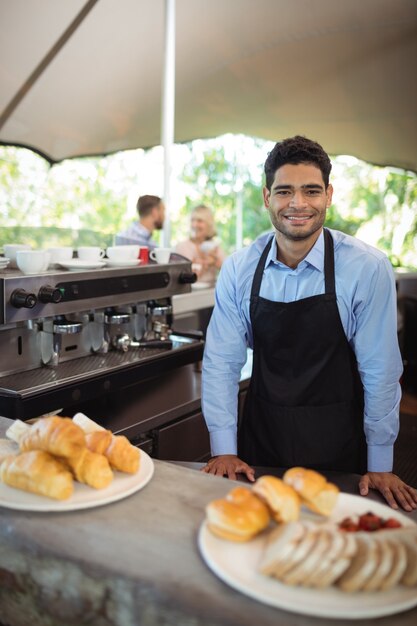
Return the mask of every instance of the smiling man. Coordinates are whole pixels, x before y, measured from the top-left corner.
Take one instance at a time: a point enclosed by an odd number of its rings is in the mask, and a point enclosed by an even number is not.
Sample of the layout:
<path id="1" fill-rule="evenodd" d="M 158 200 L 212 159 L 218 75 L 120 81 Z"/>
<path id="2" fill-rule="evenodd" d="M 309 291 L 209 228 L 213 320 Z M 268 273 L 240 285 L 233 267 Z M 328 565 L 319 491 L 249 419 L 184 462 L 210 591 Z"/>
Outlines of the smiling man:
<path id="1" fill-rule="evenodd" d="M 239 472 L 254 480 L 253 466 L 286 468 L 296 466 L 361 474 L 359 489 L 364 496 L 370 488 L 379 489 L 392 508 L 417 509 L 417 492 L 392 473 L 393 449 L 399 426 L 400 378 L 402 367 L 397 338 L 395 281 L 390 263 L 383 253 L 341 232 L 323 228 L 327 209 L 331 203 L 333 190 L 329 180 L 332 163 L 320 144 L 297 135 L 276 144 L 265 162 L 264 202 L 275 232 L 260 237 L 252 245 L 228 258 L 223 265 L 216 289 L 216 303 L 208 330 L 203 365 L 203 411 L 209 431 L 213 456 L 202 471 L 232 478 Z M 241 369 L 246 360 L 248 346 L 253 348 L 253 371 L 241 423 L 237 427 L 237 395 Z"/>

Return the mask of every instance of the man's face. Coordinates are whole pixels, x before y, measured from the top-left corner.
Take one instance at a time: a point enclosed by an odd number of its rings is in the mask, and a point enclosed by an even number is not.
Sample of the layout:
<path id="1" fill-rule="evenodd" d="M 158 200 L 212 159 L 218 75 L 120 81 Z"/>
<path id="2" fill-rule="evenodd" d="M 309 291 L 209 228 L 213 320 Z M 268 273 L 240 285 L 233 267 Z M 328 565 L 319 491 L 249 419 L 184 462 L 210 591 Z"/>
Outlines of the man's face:
<path id="1" fill-rule="evenodd" d="M 331 203 L 333 189 L 330 183 L 326 190 L 320 169 L 310 164 L 287 164 L 277 169 L 270 191 L 265 187 L 263 191 L 265 206 L 269 212 L 271 221 L 279 236 L 279 232 L 284 238 L 294 241 L 307 239 L 322 228 L 326 215 L 326 211 Z"/>
<path id="2" fill-rule="evenodd" d="M 156 230 L 160 230 L 163 228 L 165 217 L 165 206 L 163 202 L 162 202 L 154 209 L 155 213 L 154 225 Z"/>

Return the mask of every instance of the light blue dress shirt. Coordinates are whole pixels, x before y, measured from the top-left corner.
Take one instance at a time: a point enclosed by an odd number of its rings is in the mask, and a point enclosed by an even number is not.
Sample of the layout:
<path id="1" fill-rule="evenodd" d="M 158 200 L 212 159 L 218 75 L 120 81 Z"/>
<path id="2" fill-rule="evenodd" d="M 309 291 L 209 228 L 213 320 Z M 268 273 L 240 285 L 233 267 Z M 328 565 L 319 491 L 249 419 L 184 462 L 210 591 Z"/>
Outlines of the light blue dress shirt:
<path id="1" fill-rule="evenodd" d="M 158 246 L 157 242 L 151 238 L 152 234 L 149 230 L 138 221 L 136 221 L 124 231 L 115 235 L 115 245 L 135 245 L 145 246 L 152 249 Z"/>
<path id="2" fill-rule="evenodd" d="M 390 262 L 382 252 L 344 233 L 329 229 L 333 237 L 335 250 L 335 270 L 337 302 L 342 323 L 348 340 L 356 356 L 359 371 L 364 388 L 364 425 L 368 451 L 368 471 L 392 471 L 393 447 L 399 428 L 399 406 L 401 395 L 399 380 L 402 373 L 402 361 L 398 344 L 395 278 Z M 203 364 L 202 399 L 203 412 L 210 434 L 212 455 L 237 454 L 237 399 L 240 374 L 247 357 L 247 348 L 253 346 L 249 307 L 253 276 L 261 254 L 272 233 L 262 235 L 250 246 L 235 253 L 224 262 L 216 286 L 215 305 L 207 333 Z M 324 238 L 322 232 L 314 246 L 297 268 L 291 269 L 277 260 L 277 246 L 275 237 L 266 261 L 260 292 L 261 297 L 274 301 L 289 302 L 324 293 Z"/>

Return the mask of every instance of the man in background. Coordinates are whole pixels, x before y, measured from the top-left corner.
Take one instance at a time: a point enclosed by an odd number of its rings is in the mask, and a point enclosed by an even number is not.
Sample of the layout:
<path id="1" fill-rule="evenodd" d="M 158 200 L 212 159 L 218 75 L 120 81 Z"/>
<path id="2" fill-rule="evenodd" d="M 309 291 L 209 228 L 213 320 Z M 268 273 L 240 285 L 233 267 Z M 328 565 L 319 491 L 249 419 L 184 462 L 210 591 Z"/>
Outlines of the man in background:
<path id="1" fill-rule="evenodd" d="M 124 231 L 116 235 L 115 240 L 115 245 L 126 245 L 137 244 L 141 246 L 145 246 L 152 249 L 158 246 L 157 242 L 152 239 L 153 230 L 160 230 L 163 228 L 165 216 L 165 205 L 160 197 L 151 195 L 144 195 L 139 197 L 137 204 L 137 208 L 139 221 L 132 223 L 132 225 Z"/>

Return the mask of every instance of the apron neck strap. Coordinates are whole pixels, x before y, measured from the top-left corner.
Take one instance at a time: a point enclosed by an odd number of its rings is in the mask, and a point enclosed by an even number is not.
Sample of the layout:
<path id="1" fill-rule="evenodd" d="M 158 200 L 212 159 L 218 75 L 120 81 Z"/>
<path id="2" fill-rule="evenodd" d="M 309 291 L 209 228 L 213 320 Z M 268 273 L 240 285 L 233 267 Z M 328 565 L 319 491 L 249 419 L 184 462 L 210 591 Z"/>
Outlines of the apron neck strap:
<path id="1" fill-rule="evenodd" d="M 263 251 L 256 268 L 252 284 L 251 293 L 251 300 L 259 295 L 263 272 L 267 257 L 271 247 L 274 238 L 274 234 L 267 243 Z"/>
<path id="2" fill-rule="evenodd" d="M 325 293 L 329 295 L 333 295 L 336 293 L 335 286 L 335 278 L 334 255 L 334 244 L 332 236 L 327 228 L 323 228 L 324 240 L 324 264 L 325 286 Z"/>
<path id="3" fill-rule="evenodd" d="M 328 229 L 324 228 L 323 230 L 324 240 L 324 266 L 325 288 L 325 293 L 328 295 L 335 295 L 335 280 L 334 257 L 334 246 L 333 239 Z M 274 237 L 274 234 L 267 243 L 258 262 L 255 272 L 251 290 L 251 298 L 259 295 L 263 272 L 266 261 L 266 259 L 271 248 Z"/>

